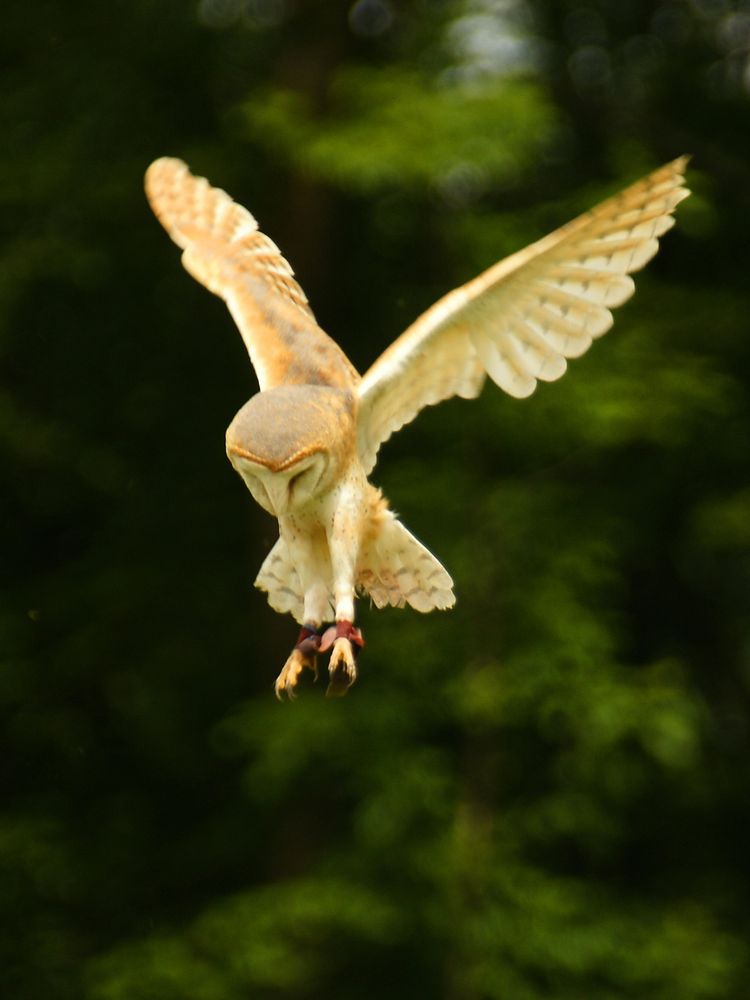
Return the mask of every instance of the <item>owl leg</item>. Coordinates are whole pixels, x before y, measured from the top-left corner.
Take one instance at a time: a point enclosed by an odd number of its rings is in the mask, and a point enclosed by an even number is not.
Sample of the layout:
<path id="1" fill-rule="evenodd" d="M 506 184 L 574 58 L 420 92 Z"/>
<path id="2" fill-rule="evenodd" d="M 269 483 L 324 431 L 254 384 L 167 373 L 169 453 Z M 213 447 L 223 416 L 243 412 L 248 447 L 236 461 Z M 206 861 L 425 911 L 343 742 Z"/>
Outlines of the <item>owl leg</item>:
<path id="1" fill-rule="evenodd" d="M 327 587 L 321 582 L 317 582 L 306 591 L 303 616 L 305 623 L 301 629 L 295 646 L 283 667 L 274 685 L 275 694 L 280 701 L 285 693 L 291 701 L 296 697 L 295 689 L 304 670 L 309 668 L 313 673 L 316 681 L 318 677 L 317 655 L 321 648 L 321 626 L 324 616 L 329 608 Z"/>
<path id="2" fill-rule="evenodd" d="M 333 531 L 329 537 L 329 548 L 331 556 L 335 612 L 335 624 L 323 634 L 320 648 L 323 652 L 332 645 L 329 667 L 330 684 L 326 692 L 327 696 L 343 696 L 357 678 L 356 655 L 365 643 L 360 630 L 354 626 L 355 568 L 357 553 L 357 545 L 352 543 L 358 536 L 355 519 L 346 512 L 339 511 L 334 521 Z"/>

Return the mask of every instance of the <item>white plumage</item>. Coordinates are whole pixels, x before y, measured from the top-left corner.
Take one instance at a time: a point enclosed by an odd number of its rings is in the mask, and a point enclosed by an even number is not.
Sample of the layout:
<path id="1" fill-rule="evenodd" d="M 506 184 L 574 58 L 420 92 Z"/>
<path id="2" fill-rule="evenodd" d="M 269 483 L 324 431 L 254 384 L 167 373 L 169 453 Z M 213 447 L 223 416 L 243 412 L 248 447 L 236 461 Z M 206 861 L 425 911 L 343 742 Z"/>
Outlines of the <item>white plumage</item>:
<path id="1" fill-rule="evenodd" d="M 291 613 L 304 628 L 276 683 L 276 692 L 292 695 L 303 669 L 317 670 L 316 655 L 331 648 L 329 692 L 342 694 L 356 677 L 354 652 L 363 642 L 353 623 L 355 594 L 368 593 L 377 607 L 409 605 L 422 612 L 453 606 L 452 579 L 434 556 L 400 524 L 379 492 L 367 481 L 381 444 L 425 407 L 456 395 L 471 399 L 479 394 L 487 375 L 510 395 L 523 399 L 533 393 L 539 380 L 552 381 L 564 375 L 569 360 L 580 356 L 613 325 L 612 309 L 626 301 L 635 291 L 631 274 L 644 266 L 658 250 L 658 240 L 674 223 L 673 210 L 689 193 L 682 180 L 687 158 L 681 157 L 441 298 L 396 340 L 361 378 L 338 346 L 320 329 L 288 262 L 247 211 L 174 158 L 158 159 L 146 173 L 146 192 L 155 213 L 182 251 L 185 269 L 226 302 L 240 330 L 262 389 L 240 410 L 227 431 L 227 454 L 257 501 L 279 519 L 280 538 L 262 566 L 256 582 L 277 611 Z"/>

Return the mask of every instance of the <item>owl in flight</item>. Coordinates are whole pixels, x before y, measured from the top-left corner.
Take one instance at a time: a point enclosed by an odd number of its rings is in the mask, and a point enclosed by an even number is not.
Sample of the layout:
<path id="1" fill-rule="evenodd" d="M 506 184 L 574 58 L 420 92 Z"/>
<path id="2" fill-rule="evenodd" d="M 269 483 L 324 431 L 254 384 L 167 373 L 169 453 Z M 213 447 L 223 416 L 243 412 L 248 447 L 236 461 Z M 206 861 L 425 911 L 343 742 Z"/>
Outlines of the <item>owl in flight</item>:
<path id="1" fill-rule="evenodd" d="M 246 209 L 173 158 L 159 158 L 147 170 L 145 186 L 150 205 L 170 236 L 183 249 L 182 262 L 190 274 L 226 303 L 242 335 L 261 388 L 240 410 L 226 432 L 227 456 L 257 502 L 279 520 L 279 538 L 262 565 L 256 581 L 276 611 L 291 613 L 302 629 L 275 685 L 276 695 L 292 697 L 303 670 L 317 671 L 317 655 L 329 651 L 329 694 L 344 694 L 356 678 L 356 656 L 364 640 L 354 621 L 355 596 L 367 594 L 377 607 L 409 605 L 422 613 L 454 605 L 453 581 L 439 561 L 398 521 L 379 490 L 368 481 L 381 444 L 425 407 L 456 395 L 469 399 L 479 395 L 487 375 L 513 397 L 529 397 L 539 380 L 554 381 L 565 373 L 568 358 L 580 357 L 614 322 L 610 310 L 628 300 L 635 288 L 629 274 L 643 267 L 658 250 L 658 238 L 672 226 L 675 206 L 690 193 L 683 185 L 687 157 L 681 157 L 441 298 L 396 339 L 362 377 L 318 324 L 288 262 Z"/>

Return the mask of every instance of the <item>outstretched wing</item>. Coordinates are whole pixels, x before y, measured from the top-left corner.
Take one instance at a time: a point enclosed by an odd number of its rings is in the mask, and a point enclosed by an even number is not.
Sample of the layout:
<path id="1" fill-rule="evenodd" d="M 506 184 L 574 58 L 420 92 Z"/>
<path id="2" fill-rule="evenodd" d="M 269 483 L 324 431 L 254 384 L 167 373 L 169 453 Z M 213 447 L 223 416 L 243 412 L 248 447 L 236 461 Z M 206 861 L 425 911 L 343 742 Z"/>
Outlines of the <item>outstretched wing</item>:
<path id="1" fill-rule="evenodd" d="M 193 176 L 181 160 L 166 157 L 156 160 L 146 172 L 145 187 L 150 206 L 176 244 L 183 249 L 182 261 L 189 274 L 225 300 L 242 335 L 262 389 L 290 383 L 320 384 L 351 388 L 360 378 L 342 351 L 317 325 L 304 292 L 293 276 L 292 269 L 271 239 L 259 232 L 255 218 L 221 189 L 212 187 L 206 179 Z"/>
<path id="2" fill-rule="evenodd" d="M 681 157 L 523 250 L 499 262 L 473 280 L 444 296 L 403 333 L 364 375 L 360 384 L 359 451 L 367 473 L 373 468 L 379 446 L 424 407 L 455 395 L 472 398 L 480 393 L 486 373 L 506 392 L 520 398 L 531 395 L 540 379 L 551 382 L 566 372 L 566 358 L 578 357 L 613 324 L 611 310 L 631 297 L 635 285 L 628 275 L 644 266 L 658 250 L 658 238 L 674 225 L 673 210 L 690 193 L 683 185 L 687 157 Z"/>

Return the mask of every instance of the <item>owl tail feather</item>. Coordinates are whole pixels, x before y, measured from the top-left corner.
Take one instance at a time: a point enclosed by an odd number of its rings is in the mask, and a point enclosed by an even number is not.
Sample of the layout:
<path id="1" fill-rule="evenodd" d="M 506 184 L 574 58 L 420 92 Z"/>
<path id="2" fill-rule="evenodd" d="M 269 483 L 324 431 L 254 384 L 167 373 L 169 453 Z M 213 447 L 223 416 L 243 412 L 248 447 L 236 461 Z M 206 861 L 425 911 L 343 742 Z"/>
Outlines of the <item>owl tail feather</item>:
<path id="1" fill-rule="evenodd" d="M 402 607 L 407 604 L 421 612 L 451 608 L 455 602 L 452 579 L 440 563 L 395 517 L 378 495 L 374 507 L 371 529 L 363 540 L 357 566 L 356 587 L 359 594 L 367 594 L 378 608 L 389 606 Z M 262 565 L 255 582 L 256 587 L 267 592 L 270 606 L 278 612 L 291 614 L 302 624 L 304 607 L 303 590 L 285 541 L 279 538 Z M 329 611 L 333 619 L 333 595 L 331 593 Z"/>
<path id="2" fill-rule="evenodd" d="M 452 579 L 440 562 L 397 520 L 390 510 L 383 510 L 376 530 L 363 544 L 358 563 L 357 586 L 359 591 L 367 593 L 378 608 L 388 605 L 402 607 L 406 604 L 421 612 L 451 608 L 455 602 Z"/>
<path id="3" fill-rule="evenodd" d="M 276 612 L 292 614 L 296 621 L 302 624 L 304 605 L 303 590 L 295 567 L 290 557 L 288 548 L 284 540 L 280 537 L 264 561 L 255 581 L 255 586 L 259 589 L 267 592 L 269 604 Z"/>

